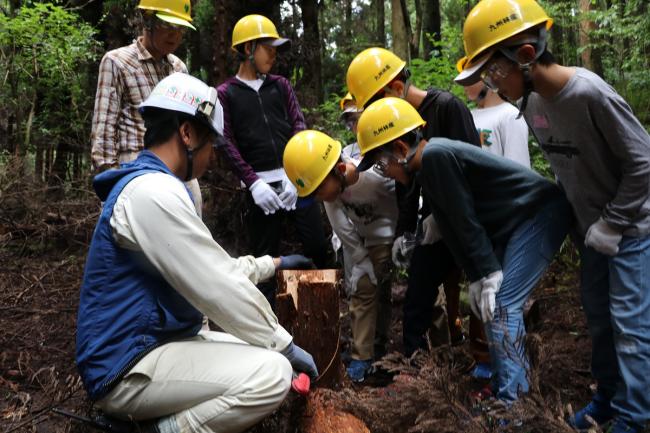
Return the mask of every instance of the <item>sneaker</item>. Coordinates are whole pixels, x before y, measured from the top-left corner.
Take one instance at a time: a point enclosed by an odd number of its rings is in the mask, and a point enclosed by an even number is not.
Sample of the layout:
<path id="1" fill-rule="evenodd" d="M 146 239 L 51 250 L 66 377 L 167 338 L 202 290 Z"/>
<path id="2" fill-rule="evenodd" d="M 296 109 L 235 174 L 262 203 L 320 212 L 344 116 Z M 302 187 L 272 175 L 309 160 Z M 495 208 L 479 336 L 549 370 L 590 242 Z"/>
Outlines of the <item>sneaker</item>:
<path id="1" fill-rule="evenodd" d="M 607 430 L 607 433 L 641 433 L 643 430 L 641 426 L 635 424 L 629 423 L 625 421 L 619 417 L 616 417 L 609 430 Z"/>
<path id="2" fill-rule="evenodd" d="M 357 360 L 353 359 L 350 363 L 347 368 L 347 373 L 350 379 L 354 382 L 358 383 L 363 382 L 367 375 L 371 373 L 373 369 L 371 359 L 365 360 Z"/>
<path id="3" fill-rule="evenodd" d="M 474 367 L 470 374 L 472 378 L 482 380 L 489 380 L 492 378 L 493 372 L 489 363 L 478 362 Z"/>
<path id="4" fill-rule="evenodd" d="M 606 398 L 599 393 L 596 393 L 590 403 L 582 409 L 575 413 L 574 416 L 569 418 L 568 423 L 574 428 L 578 430 L 586 430 L 593 427 L 593 423 L 588 420 L 587 416 L 599 425 L 605 424 L 614 418 L 615 412 L 611 405 L 610 400 Z"/>

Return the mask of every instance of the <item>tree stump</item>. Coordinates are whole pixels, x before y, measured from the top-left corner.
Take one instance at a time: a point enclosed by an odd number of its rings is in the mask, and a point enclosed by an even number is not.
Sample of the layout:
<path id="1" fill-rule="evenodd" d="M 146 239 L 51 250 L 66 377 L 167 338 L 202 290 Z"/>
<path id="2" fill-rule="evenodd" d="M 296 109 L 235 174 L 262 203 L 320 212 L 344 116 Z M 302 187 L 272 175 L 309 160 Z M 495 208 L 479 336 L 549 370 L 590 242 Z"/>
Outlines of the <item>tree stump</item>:
<path id="1" fill-rule="evenodd" d="M 325 270 L 284 270 L 278 271 L 278 290 L 276 296 L 276 311 L 280 324 L 294 336 L 294 342 L 312 355 L 319 371 L 319 377 L 311 383 L 323 387 L 334 387 L 340 384 L 343 378 L 343 367 L 340 356 L 340 336 L 339 291 L 341 280 L 341 271 L 334 269 Z"/>

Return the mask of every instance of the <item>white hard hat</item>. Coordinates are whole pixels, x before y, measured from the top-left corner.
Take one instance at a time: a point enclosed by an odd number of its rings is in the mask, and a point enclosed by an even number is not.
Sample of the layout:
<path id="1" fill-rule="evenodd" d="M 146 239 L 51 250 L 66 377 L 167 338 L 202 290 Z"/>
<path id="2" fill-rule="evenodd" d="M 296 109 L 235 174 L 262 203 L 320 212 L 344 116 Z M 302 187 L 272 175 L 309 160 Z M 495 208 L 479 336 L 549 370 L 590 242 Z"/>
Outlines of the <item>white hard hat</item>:
<path id="1" fill-rule="evenodd" d="M 220 136 L 223 136 L 223 109 L 217 95 L 217 91 L 200 80 L 188 74 L 177 72 L 166 77 L 158 83 L 149 96 L 139 107 L 140 112 L 144 113 L 148 107 L 165 109 L 189 114 L 208 126 L 212 131 Z"/>

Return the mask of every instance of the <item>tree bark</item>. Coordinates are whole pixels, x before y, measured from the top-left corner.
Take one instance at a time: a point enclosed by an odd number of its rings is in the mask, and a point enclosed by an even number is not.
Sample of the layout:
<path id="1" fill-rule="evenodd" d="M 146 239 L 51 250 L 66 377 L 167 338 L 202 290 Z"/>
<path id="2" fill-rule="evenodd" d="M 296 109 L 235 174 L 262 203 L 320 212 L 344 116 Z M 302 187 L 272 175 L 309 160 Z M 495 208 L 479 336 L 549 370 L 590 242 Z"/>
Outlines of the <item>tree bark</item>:
<path id="1" fill-rule="evenodd" d="M 422 36 L 423 40 L 422 43 L 423 59 L 430 59 L 434 48 L 431 38 L 436 41 L 440 41 L 441 35 L 441 27 L 440 4 L 439 0 L 423 0 L 423 11 Z"/>
<path id="2" fill-rule="evenodd" d="M 414 0 L 414 2 L 416 13 L 416 17 L 415 28 L 412 35 L 411 42 L 411 58 L 417 58 L 421 57 L 420 52 L 421 41 L 422 35 L 422 11 L 421 0 Z"/>
<path id="3" fill-rule="evenodd" d="M 376 34 L 377 44 L 382 47 L 386 46 L 385 16 L 385 7 L 384 0 L 375 0 L 376 22 Z"/>
<path id="4" fill-rule="evenodd" d="M 408 63 L 409 61 L 409 35 L 408 30 L 405 25 L 405 14 L 402 5 L 402 0 L 391 0 L 391 23 L 393 39 L 393 52 Z"/>
<path id="5" fill-rule="evenodd" d="M 305 73 L 303 82 L 306 88 L 302 92 L 304 101 L 306 106 L 312 107 L 322 103 L 323 99 L 322 73 L 321 70 L 321 46 L 318 16 L 318 0 L 300 0 L 300 5 L 302 13 L 303 33 L 303 51 L 304 67 Z"/>
<path id="6" fill-rule="evenodd" d="M 597 48 L 586 48 L 581 54 L 582 65 L 601 76 L 603 75 L 603 68 L 601 54 L 600 50 Z M 593 31 L 596 29 L 596 24 L 587 18 L 580 20 L 580 31 L 579 38 L 580 46 L 586 46 L 594 42 L 592 36 Z M 591 0 L 580 0 L 580 9 L 583 14 L 588 14 L 593 8 Z"/>

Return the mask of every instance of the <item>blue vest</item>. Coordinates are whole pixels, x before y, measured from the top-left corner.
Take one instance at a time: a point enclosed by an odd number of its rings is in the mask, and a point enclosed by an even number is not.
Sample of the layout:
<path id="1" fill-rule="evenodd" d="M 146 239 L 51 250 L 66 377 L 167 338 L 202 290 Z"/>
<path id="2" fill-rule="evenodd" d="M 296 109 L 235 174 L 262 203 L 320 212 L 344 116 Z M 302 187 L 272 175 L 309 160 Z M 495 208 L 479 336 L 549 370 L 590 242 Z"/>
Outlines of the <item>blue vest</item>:
<path id="1" fill-rule="evenodd" d="M 174 289 L 151 264 L 142 252 L 129 251 L 116 245 L 109 222 L 117 198 L 125 186 L 134 178 L 144 174 L 160 172 L 174 176 L 165 165 L 152 153 L 145 149 L 135 161 L 123 165 L 120 169 L 107 171 L 95 177 L 93 185 L 100 199 L 105 202 L 93 235 L 87 258 L 81 291 L 77 324 L 76 361 L 79 372 L 90 398 L 96 400 L 102 399 L 142 357 L 162 344 L 196 335 L 201 327 L 202 314 Z"/>

